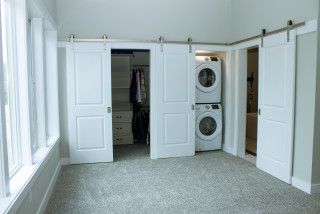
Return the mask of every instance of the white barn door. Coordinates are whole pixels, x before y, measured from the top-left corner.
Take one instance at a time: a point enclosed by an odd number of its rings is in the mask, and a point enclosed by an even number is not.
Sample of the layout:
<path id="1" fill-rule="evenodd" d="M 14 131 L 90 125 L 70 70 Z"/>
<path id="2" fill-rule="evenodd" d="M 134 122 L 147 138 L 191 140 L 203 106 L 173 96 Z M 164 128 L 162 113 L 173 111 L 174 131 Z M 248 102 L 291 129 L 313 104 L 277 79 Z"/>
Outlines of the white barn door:
<path id="1" fill-rule="evenodd" d="M 70 160 L 71 164 L 106 162 L 113 161 L 112 126 L 111 101 L 111 52 L 110 45 L 105 45 L 98 43 L 71 43 L 67 45 L 67 78 L 68 100 L 68 120 L 69 134 Z"/>
<path id="2" fill-rule="evenodd" d="M 157 64 L 157 82 L 158 92 L 157 101 L 157 146 L 156 148 L 157 158 L 177 157 L 186 156 L 193 156 L 195 153 L 195 114 L 193 106 L 195 103 L 195 56 L 193 51 L 189 52 L 189 45 L 181 45 L 165 44 L 162 48 L 159 44 L 157 47 L 157 54 L 156 58 Z"/>
<path id="3" fill-rule="evenodd" d="M 260 50 L 259 65 L 259 105 L 260 113 L 258 121 L 257 167 L 287 183 L 291 183 L 293 143 L 294 125 L 295 69 L 295 50 L 296 38 L 295 31 L 290 31 L 290 42 L 287 41 L 287 33 L 281 33 L 264 38 L 264 43 Z"/>

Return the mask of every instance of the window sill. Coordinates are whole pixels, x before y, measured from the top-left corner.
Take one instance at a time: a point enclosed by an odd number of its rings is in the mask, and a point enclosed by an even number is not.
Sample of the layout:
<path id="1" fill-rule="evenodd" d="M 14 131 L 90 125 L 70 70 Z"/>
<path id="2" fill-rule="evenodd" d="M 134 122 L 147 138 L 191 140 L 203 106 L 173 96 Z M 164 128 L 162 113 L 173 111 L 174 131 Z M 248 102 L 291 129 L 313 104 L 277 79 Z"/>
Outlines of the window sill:
<path id="1" fill-rule="evenodd" d="M 52 153 L 58 145 L 59 139 L 58 137 L 48 139 L 48 147 L 39 150 L 35 153 L 34 158 L 34 164 L 30 165 L 26 165 L 20 168 L 18 172 L 11 178 L 10 183 L 10 195 L 4 198 L 0 198 L 0 213 L 6 213 L 13 210 L 13 213 L 18 209 L 25 198 L 27 196 L 35 181 L 38 177 L 43 168 L 51 157 Z"/>

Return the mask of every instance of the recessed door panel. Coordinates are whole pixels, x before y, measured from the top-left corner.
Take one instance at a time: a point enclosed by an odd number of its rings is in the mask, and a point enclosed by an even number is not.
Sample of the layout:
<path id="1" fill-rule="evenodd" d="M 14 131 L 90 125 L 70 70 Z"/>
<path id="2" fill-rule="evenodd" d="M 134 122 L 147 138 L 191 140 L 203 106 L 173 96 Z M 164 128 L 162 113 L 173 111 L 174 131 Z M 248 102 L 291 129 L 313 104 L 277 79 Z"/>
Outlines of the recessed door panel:
<path id="1" fill-rule="evenodd" d="M 164 126 L 165 130 L 164 139 L 165 145 L 172 145 L 179 144 L 177 145 L 189 144 L 188 136 L 189 128 L 189 117 L 188 113 L 184 114 L 183 113 L 179 114 L 166 114 L 165 117 Z"/>
<path id="2" fill-rule="evenodd" d="M 76 87 L 76 104 L 80 105 L 83 104 L 103 104 L 103 76 L 102 57 L 102 53 L 79 53 L 75 53 L 75 77 L 76 83 L 75 81 Z"/>
<path id="3" fill-rule="evenodd" d="M 86 150 L 95 149 L 104 149 L 105 147 L 105 140 L 104 131 L 105 127 L 104 122 L 104 117 L 102 116 L 93 116 L 91 117 L 78 117 L 77 120 L 77 126 L 78 144 L 78 148 L 79 150 L 83 150 L 88 149 Z"/>
<path id="4" fill-rule="evenodd" d="M 263 73 L 264 85 L 264 105 L 276 107 L 285 107 L 286 96 L 285 98 L 286 92 L 285 86 L 286 78 L 286 72 L 282 72 L 286 70 L 286 49 L 282 44 L 281 46 L 265 47 L 264 51 L 265 55 L 264 59 L 265 59 L 264 65 L 267 72 Z M 283 59 L 285 60 L 278 60 Z"/>
<path id="5" fill-rule="evenodd" d="M 188 58 L 189 57 L 184 54 L 169 54 L 165 56 L 164 57 L 164 72 L 165 77 L 164 81 L 165 87 L 164 86 L 165 94 L 165 102 L 187 102 L 188 100 L 188 74 L 187 76 L 185 72 L 189 70 L 188 66 Z"/>

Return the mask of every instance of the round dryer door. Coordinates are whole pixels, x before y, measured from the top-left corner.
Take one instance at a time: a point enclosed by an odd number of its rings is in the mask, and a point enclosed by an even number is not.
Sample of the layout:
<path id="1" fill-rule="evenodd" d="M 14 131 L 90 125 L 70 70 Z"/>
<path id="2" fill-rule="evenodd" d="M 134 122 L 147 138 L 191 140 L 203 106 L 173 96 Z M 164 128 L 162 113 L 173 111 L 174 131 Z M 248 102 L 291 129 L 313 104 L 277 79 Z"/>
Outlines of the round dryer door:
<path id="1" fill-rule="evenodd" d="M 213 140 L 217 135 L 221 133 L 222 129 L 222 121 L 220 117 L 216 114 L 213 112 L 204 112 L 197 117 L 196 126 L 196 132 L 197 136 L 203 140 L 208 141 Z"/>
<path id="2" fill-rule="evenodd" d="M 215 67 L 212 63 L 201 63 L 196 69 L 196 87 L 203 92 L 209 93 L 210 92 L 214 91 L 218 86 L 220 82 L 220 73 L 216 72 L 215 71 L 216 68 Z"/>

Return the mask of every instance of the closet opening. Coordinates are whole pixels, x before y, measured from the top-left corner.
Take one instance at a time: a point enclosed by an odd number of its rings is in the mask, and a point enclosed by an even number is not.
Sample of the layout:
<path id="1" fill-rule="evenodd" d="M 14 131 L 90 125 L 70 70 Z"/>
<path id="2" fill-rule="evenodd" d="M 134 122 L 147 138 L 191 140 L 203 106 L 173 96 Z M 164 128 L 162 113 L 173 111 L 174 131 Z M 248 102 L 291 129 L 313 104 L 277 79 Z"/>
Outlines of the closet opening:
<path id="1" fill-rule="evenodd" d="M 223 114 L 226 101 L 226 61 L 227 57 L 226 52 L 220 51 L 196 50 L 195 54 L 196 68 L 196 89 L 195 98 L 196 102 L 195 109 L 195 126 L 196 130 L 195 139 L 195 148 L 196 152 L 200 152 L 218 150 L 222 149 L 224 130 L 224 114 Z"/>
<path id="2" fill-rule="evenodd" d="M 247 97 L 246 104 L 246 130 L 245 153 L 245 159 L 255 164 L 256 164 L 257 148 L 257 139 L 258 119 L 259 109 L 258 105 L 259 91 L 259 48 L 257 47 L 247 49 L 247 88 L 246 99 Z"/>
<path id="3" fill-rule="evenodd" d="M 112 115 L 113 137 L 114 161 L 118 161 L 130 158 L 134 159 L 143 156 L 150 156 L 150 50 L 124 49 L 111 49 L 111 67 L 112 89 Z"/>

